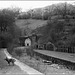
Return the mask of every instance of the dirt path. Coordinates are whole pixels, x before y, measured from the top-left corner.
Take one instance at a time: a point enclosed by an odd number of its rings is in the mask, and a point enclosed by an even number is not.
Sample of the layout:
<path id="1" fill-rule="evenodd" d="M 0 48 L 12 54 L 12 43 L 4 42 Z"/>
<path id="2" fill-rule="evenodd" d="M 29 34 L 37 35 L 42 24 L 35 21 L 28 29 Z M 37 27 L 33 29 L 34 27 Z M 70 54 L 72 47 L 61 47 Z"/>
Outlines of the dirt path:
<path id="1" fill-rule="evenodd" d="M 12 67 L 9 71 L 4 74 L 9 75 L 19 75 L 17 74 L 22 75 L 29 75 L 27 73 L 21 70 L 18 66 L 13 66 L 15 67 Z"/>

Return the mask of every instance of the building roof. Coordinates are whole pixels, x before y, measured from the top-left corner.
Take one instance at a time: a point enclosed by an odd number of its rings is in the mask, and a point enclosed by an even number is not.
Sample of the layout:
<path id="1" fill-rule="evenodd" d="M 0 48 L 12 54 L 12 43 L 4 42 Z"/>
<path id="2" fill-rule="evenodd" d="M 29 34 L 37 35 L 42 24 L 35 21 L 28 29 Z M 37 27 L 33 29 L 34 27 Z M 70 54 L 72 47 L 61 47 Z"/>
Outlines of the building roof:
<path id="1" fill-rule="evenodd" d="M 20 38 L 28 38 L 34 36 L 42 36 L 42 34 L 36 34 L 32 33 L 34 34 L 24 36 L 20 36 Z"/>

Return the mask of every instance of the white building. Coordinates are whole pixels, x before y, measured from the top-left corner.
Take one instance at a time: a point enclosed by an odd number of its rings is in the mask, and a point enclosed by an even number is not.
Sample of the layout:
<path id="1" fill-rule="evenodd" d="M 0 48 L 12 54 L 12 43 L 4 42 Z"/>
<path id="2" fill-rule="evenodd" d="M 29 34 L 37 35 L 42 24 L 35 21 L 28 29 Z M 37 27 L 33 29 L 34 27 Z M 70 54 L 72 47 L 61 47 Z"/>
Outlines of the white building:
<path id="1" fill-rule="evenodd" d="M 31 46 L 31 40 L 32 39 L 29 38 L 25 39 L 25 46 Z"/>

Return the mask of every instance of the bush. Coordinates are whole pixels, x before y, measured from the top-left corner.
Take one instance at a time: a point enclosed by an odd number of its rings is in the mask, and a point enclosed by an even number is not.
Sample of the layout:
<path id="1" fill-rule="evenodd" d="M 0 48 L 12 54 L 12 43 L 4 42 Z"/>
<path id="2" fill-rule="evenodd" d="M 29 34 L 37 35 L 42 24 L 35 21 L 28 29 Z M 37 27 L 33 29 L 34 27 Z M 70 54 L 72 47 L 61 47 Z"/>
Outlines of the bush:
<path id="1" fill-rule="evenodd" d="M 33 48 L 31 47 L 27 48 L 26 47 L 26 51 L 27 55 L 28 55 L 32 58 L 34 55 Z"/>
<path id="2" fill-rule="evenodd" d="M 29 19 L 30 18 L 30 14 L 21 14 L 23 15 L 19 15 L 18 18 L 19 19 Z"/>
<path id="3" fill-rule="evenodd" d="M 19 50 L 15 50 L 16 55 L 20 57 L 21 57 L 23 53 L 21 49 L 17 49 Z"/>

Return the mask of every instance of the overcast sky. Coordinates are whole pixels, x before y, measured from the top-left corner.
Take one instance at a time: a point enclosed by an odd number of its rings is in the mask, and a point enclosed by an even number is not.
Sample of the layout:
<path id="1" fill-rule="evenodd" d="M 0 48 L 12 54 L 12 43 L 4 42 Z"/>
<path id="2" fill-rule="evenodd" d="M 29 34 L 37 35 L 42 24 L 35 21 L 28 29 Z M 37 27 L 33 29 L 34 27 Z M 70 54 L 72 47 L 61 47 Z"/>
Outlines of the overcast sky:
<path id="1" fill-rule="evenodd" d="M 44 7 L 52 4 L 66 2 L 71 3 L 75 2 L 75 1 L 0 1 L 0 9 L 12 7 L 18 7 L 22 9 L 22 11 L 26 11 L 30 9 Z"/>

